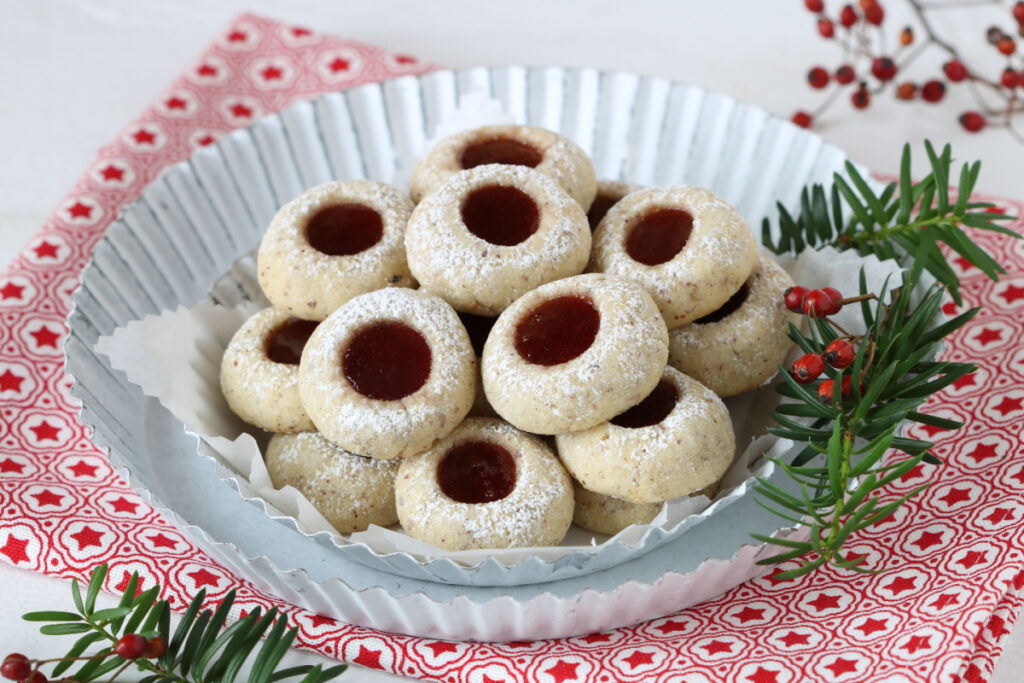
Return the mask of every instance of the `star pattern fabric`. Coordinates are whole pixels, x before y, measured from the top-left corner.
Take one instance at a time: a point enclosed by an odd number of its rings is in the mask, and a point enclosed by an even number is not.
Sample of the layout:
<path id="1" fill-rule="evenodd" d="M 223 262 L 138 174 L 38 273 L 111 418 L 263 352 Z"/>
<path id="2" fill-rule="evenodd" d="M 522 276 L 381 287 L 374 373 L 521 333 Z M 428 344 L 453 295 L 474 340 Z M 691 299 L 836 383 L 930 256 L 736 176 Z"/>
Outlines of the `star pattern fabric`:
<path id="1" fill-rule="evenodd" d="M 66 578 L 86 578 L 93 563 L 111 562 L 108 590 L 123 590 L 136 570 L 147 587 L 159 582 L 178 608 L 203 587 L 212 606 L 231 588 L 238 590 L 237 615 L 279 604 L 298 628 L 300 645 L 402 675 L 449 681 L 561 681 L 667 680 L 682 670 L 708 679 L 775 683 L 809 680 L 857 681 L 883 663 L 893 680 L 932 681 L 955 663 L 952 682 L 985 680 L 1022 605 L 1022 560 L 1007 553 L 1024 545 L 1024 516 L 1020 512 L 1024 475 L 1020 452 L 1024 354 L 1017 345 L 1024 336 L 1024 252 L 1000 235 L 975 236 L 1009 271 L 1000 283 L 991 287 L 983 274 L 962 260 L 956 263 L 964 281 L 965 305 L 945 304 L 947 315 L 981 304 L 987 313 L 948 340 L 947 353 L 978 364 L 980 370 L 955 382 L 942 402 L 925 406 L 980 428 L 949 431 L 915 424 L 908 434 L 936 441 L 935 452 L 947 462 L 942 480 L 906 505 L 907 518 L 853 537 L 849 555 L 866 554 L 898 569 L 878 576 L 854 577 L 829 568 L 799 579 L 778 580 L 786 565 L 687 611 L 628 628 L 543 643 L 461 644 L 374 632 L 285 604 L 221 568 L 116 477 L 104 454 L 91 444 L 58 367 L 66 333 L 59 318 L 68 312 L 72 285 L 110 221 L 165 168 L 262 115 L 300 99 L 389 76 L 425 72 L 432 67 L 413 58 L 247 14 L 237 18 L 139 120 L 107 147 L 10 269 L 0 275 L 0 303 L 13 352 L 6 351 L 0 367 L 0 412 L 8 429 L 0 454 L 0 484 L 12 513 L 0 518 L 0 561 Z M 936 473 L 923 465 L 892 484 L 892 495 L 902 495 Z M 1024 215 L 1024 202 L 998 200 L 1013 215 Z M 1012 381 L 1004 386 L 993 381 L 1004 375 Z M 58 519 L 60 532 L 43 524 Z"/>

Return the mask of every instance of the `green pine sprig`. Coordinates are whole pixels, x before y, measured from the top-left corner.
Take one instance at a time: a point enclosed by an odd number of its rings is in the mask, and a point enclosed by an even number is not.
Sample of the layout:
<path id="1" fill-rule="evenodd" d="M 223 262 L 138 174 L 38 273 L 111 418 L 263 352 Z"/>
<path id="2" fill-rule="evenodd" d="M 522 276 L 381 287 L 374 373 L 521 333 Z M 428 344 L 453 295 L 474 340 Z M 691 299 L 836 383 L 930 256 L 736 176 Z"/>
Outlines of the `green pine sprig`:
<path id="1" fill-rule="evenodd" d="M 116 608 L 95 610 L 96 599 L 107 575 L 107 564 L 94 568 L 84 598 L 78 580 L 72 580 L 72 595 L 77 612 L 47 611 L 27 613 L 22 617 L 27 621 L 50 622 L 40 628 L 41 633 L 48 635 L 81 635 L 64 657 L 35 663 L 57 662 L 51 677 L 60 676 L 77 663 L 85 662 L 70 678 L 76 681 L 92 681 L 116 670 L 114 678 L 133 663 L 143 675 L 139 683 L 232 683 L 247 660 L 254 656 L 248 682 L 268 683 L 301 677 L 300 683 L 321 683 L 335 678 L 346 670 L 345 664 L 326 668 L 306 665 L 274 671 L 296 638 L 298 629 L 287 629 L 287 616 L 273 608 L 264 613 L 259 608 L 225 628 L 229 611 L 234 602 L 236 592 L 230 591 L 215 610 L 202 610 L 206 590 L 201 590 L 190 603 L 172 636 L 170 628 L 170 604 L 159 598 L 160 584 L 136 595 L 140 577 L 133 573 Z M 162 638 L 167 647 L 165 653 L 157 658 L 126 660 L 115 654 L 114 648 L 120 637 L 134 632 L 148 639 Z M 82 653 L 98 644 L 101 648 L 87 655 Z"/>
<path id="2" fill-rule="evenodd" d="M 776 388 L 786 399 L 771 415 L 778 426 L 768 430 L 773 434 L 805 445 L 790 462 L 772 459 L 789 477 L 788 487 L 760 477 L 754 487 L 757 503 L 779 517 L 809 527 L 809 541 L 791 541 L 754 534 L 756 540 L 786 547 L 785 551 L 761 561 L 764 565 L 801 558 L 797 568 L 780 574 L 780 578 L 799 576 L 827 563 L 856 571 L 874 572 L 862 566 L 865 557 L 845 557 L 841 551 L 850 535 L 884 520 L 911 497 L 927 487 L 927 483 L 902 496 L 887 501 L 881 494 L 884 488 L 922 462 L 942 464 L 930 451 L 932 442 L 896 435 L 900 426 L 908 421 L 954 430 L 963 423 L 918 411 L 929 397 L 977 368 L 972 364 L 933 360 L 941 339 L 970 320 L 980 309 L 971 309 L 946 322 L 935 323 L 946 290 L 940 283 L 929 288 L 920 303 L 912 307 L 913 291 L 926 261 L 917 258 L 888 305 L 883 303 L 887 293 L 884 289 L 877 298 L 859 302 L 867 331 L 860 339 L 852 364 L 840 370 L 828 366 L 816 385 L 802 385 L 780 367 L 783 382 Z M 791 325 L 789 336 L 807 353 L 821 353 L 843 333 L 827 318 L 811 318 L 809 335 Z M 829 403 L 822 400 L 817 388 L 830 379 L 834 383 Z M 842 394 L 842 379 L 849 378 L 849 395 Z M 882 457 L 894 450 L 906 456 L 895 459 Z M 861 294 L 868 294 L 863 270 L 860 283 Z M 926 241 L 922 250 L 935 247 Z"/>
<path id="3" fill-rule="evenodd" d="M 901 425 L 911 421 L 951 430 L 963 424 L 918 411 L 929 397 L 975 369 L 974 365 L 933 360 L 942 339 L 972 319 L 977 308 L 940 323 L 939 309 L 946 292 L 960 305 L 959 280 L 939 245 L 945 245 L 995 281 L 1006 270 L 969 238 L 966 228 L 993 231 L 1016 238 L 1021 236 L 996 222 L 1014 218 L 995 211 L 992 203 L 970 201 L 980 170 L 980 162 L 962 165 L 954 201 L 948 188 L 952 170 L 952 151 L 947 144 L 939 155 L 928 141 L 924 142 L 932 172 L 917 184 L 911 180 L 910 147 L 904 146 L 899 179 L 876 193 L 850 162 L 845 165 L 848 179 L 837 173 L 828 192 L 819 184 L 804 189 L 796 217 L 779 204 L 778 239 L 774 239 L 770 220 L 763 221 L 763 242 L 773 252 L 800 254 L 804 249 L 831 246 L 898 261 L 909 269 L 885 305 L 886 291 L 869 298 L 863 270 L 860 279 L 860 309 L 867 332 L 857 338 L 857 352 L 851 365 L 839 371 L 828 366 L 817 386 L 799 384 L 783 367 L 777 390 L 785 399 L 771 415 L 778 425 L 769 432 L 804 445 L 790 462 L 774 461 L 790 477 L 780 485 L 761 478 L 754 487 L 758 503 L 783 519 L 810 527 L 809 541 L 793 541 L 757 535 L 756 539 L 786 548 L 762 563 L 777 563 L 800 558 L 797 568 L 780 574 L 781 578 L 798 576 L 826 564 L 867 572 L 863 557 L 845 557 L 841 550 L 851 534 L 884 520 L 930 482 L 892 500 L 883 495 L 884 488 L 922 462 L 941 464 L 927 441 L 897 435 Z M 806 353 L 819 354 L 845 332 L 827 318 L 811 317 L 809 335 L 792 326 L 789 335 Z M 915 306 L 913 293 L 926 271 L 937 281 Z M 824 381 L 833 381 L 832 396 L 823 401 L 816 390 Z M 849 380 L 848 395 L 842 392 L 842 379 Z M 893 459 L 883 457 L 893 451 L 904 454 Z"/>
<path id="4" fill-rule="evenodd" d="M 874 254 L 882 260 L 892 258 L 904 261 L 918 253 L 923 243 L 944 244 L 995 280 L 1006 271 L 986 251 L 971 241 L 964 228 L 992 231 L 1019 238 L 1018 234 L 997 223 L 1015 218 L 993 210 L 996 206 L 987 202 L 972 202 L 970 198 L 980 173 L 981 162 L 963 164 L 954 200 L 948 191 L 953 171 L 952 151 L 948 144 L 938 155 L 930 141 L 924 142 L 932 172 L 917 184 L 911 180 L 911 153 L 909 144 L 904 146 L 899 180 L 886 185 L 880 193 L 876 192 L 851 163 L 846 163 L 846 177 L 836 172 L 829 192 L 818 183 L 802 190 L 800 212 L 794 217 L 779 203 L 778 239 L 773 239 L 770 219 L 764 218 L 762 229 L 762 242 L 776 254 L 789 253 L 798 254 L 808 247 L 817 248 L 829 245 L 841 250 L 855 249 L 862 255 Z M 956 304 L 962 304 L 958 277 L 941 250 L 929 249 L 925 258 L 924 269 L 945 285 Z"/>

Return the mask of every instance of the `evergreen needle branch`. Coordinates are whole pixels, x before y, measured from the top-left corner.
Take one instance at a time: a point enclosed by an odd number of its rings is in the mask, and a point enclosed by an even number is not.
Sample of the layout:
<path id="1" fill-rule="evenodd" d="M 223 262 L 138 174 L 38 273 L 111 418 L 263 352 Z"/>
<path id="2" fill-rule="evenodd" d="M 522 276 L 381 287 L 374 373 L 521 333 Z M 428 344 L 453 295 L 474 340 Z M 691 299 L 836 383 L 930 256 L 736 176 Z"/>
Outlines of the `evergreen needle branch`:
<path id="1" fill-rule="evenodd" d="M 142 683 L 233 683 L 245 661 L 253 659 L 249 683 L 266 683 L 296 679 L 301 683 L 322 683 L 335 678 L 346 670 L 346 665 L 327 667 L 305 665 L 276 671 L 280 661 L 297 636 L 297 628 L 287 628 L 287 617 L 274 608 L 265 613 L 257 608 L 225 629 L 228 615 L 235 598 L 235 591 L 230 591 L 215 610 L 201 610 L 206 591 L 200 591 L 190 603 L 172 635 L 170 627 L 170 603 L 158 598 L 161 588 L 158 584 L 137 594 L 139 579 L 137 572 L 131 576 L 116 608 L 96 610 L 95 603 L 108 572 L 106 564 L 94 568 L 84 598 L 77 580 L 72 580 L 72 595 L 77 612 L 47 611 L 24 614 L 23 620 L 47 623 L 39 629 L 45 635 L 80 635 L 64 658 L 30 659 L 18 654 L 8 655 L 3 664 L 3 675 L 18 673 L 16 679 L 46 680 L 36 676 L 41 666 L 57 663 L 50 676 L 60 676 L 78 662 L 85 663 L 65 681 L 93 681 L 113 672 L 107 683 L 113 681 L 133 666 L 143 674 Z M 105 645 L 90 655 L 85 651 L 98 643 Z"/>
<path id="2" fill-rule="evenodd" d="M 798 254 L 808 247 L 817 248 L 831 246 L 839 250 L 854 249 L 863 255 L 873 254 L 882 259 L 894 258 L 906 262 L 922 249 L 922 244 L 942 244 L 996 281 L 1005 271 L 988 253 L 968 238 L 969 230 L 994 231 L 1016 238 L 1021 235 L 999 224 L 1016 218 L 1002 213 L 991 203 L 970 201 L 981 167 L 980 162 L 962 164 L 953 196 L 948 189 L 953 177 L 953 158 L 949 144 L 938 154 L 929 140 L 924 142 L 931 170 L 925 178 L 916 183 L 911 180 L 911 153 L 909 145 L 904 146 L 898 179 L 877 192 L 850 162 L 846 163 L 846 175 L 834 174 L 832 186 L 827 192 L 822 185 L 813 185 L 803 190 L 799 212 L 794 217 L 780 203 L 777 227 L 766 217 L 762 227 L 762 241 L 772 252 Z M 923 268 L 945 286 L 956 303 L 962 304 L 958 277 L 941 249 L 925 250 Z"/>
<path id="3" fill-rule="evenodd" d="M 790 338 L 809 355 L 822 354 L 833 343 L 857 345 L 852 357 L 821 372 L 820 378 L 804 385 L 784 369 L 777 390 L 786 400 L 771 414 L 778 426 L 768 431 L 804 445 L 789 464 L 775 461 L 790 482 L 758 480 L 753 487 L 759 503 L 785 520 L 800 519 L 809 529 L 808 541 L 755 538 L 782 546 L 785 551 L 761 561 L 764 565 L 797 559 L 798 567 L 779 574 L 779 578 L 793 578 L 827 564 L 859 572 L 878 571 L 864 566 L 865 556 L 844 556 L 844 547 L 850 536 L 885 519 L 928 484 L 896 497 L 886 492 L 887 487 L 922 462 L 942 464 L 930 451 L 931 442 L 896 435 L 902 424 L 914 422 L 955 430 L 963 424 L 918 411 L 929 397 L 976 368 L 971 364 L 933 360 L 941 339 L 969 321 L 978 312 L 976 308 L 939 323 L 939 310 L 947 289 L 939 282 L 926 290 L 918 304 L 912 303 L 931 243 L 923 243 L 888 304 L 884 287 L 879 296 L 868 296 L 865 272 L 860 273 L 860 308 L 867 332 L 854 337 L 840 333 L 827 317 L 810 317 L 808 334 L 791 326 Z M 904 455 L 886 458 L 893 451 Z"/>

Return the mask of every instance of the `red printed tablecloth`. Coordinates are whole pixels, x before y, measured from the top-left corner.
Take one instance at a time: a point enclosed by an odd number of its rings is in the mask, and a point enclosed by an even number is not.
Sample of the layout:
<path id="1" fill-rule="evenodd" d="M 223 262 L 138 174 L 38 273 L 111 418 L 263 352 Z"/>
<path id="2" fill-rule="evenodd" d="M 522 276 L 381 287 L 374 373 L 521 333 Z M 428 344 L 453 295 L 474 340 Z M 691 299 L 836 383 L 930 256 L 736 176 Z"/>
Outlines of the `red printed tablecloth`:
<path id="1" fill-rule="evenodd" d="M 507 681 L 734 681 L 768 683 L 807 681 L 985 681 L 1022 603 L 1024 447 L 1024 242 L 984 233 L 975 236 L 1010 272 L 996 284 L 963 261 L 956 261 L 967 305 L 984 305 L 984 311 L 949 340 L 946 358 L 978 363 L 979 371 L 958 381 L 930 405 L 931 412 L 965 420 L 969 426 L 953 434 L 917 426 L 912 433 L 932 439 L 949 465 L 938 471 L 923 465 L 907 474 L 891 492 L 895 496 L 934 476 L 936 483 L 890 519 L 856 538 L 851 548 L 893 569 L 878 576 L 850 576 L 826 568 L 797 580 L 777 581 L 770 575 L 738 587 L 713 602 L 631 628 L 559 641 L 482 644 L 441 642 L 375 632 L 285 606 L 304 646 L 336 658 L 413 677 L 476 683 Z M 159 171 L 227 132 L 305 97 L 398 75 L 420 73 L 432 68 L 416 59 L 251 15 L 240 16 L 137 121 L 106 147 L 0 280 L 0 558 L 17 566 L 61 577 L 86 577 L 93 566 L 106 560 L 111 566 L 109 590 L 123 588 L 132 570 L 141 572 L 145 586 L 160 581 L 171 604 L 182 605 L 201 587 L 213 602 L 235 587 L 240 610 L 280 603 L 214 563 L 127 487 L 92 443 L 69 394 L 62 349 L 71 297 L 92 249 L 121 207 L 133 200 Z M 1024 203 L 988 197 L 1016 216 L 1024 215 Z"/>

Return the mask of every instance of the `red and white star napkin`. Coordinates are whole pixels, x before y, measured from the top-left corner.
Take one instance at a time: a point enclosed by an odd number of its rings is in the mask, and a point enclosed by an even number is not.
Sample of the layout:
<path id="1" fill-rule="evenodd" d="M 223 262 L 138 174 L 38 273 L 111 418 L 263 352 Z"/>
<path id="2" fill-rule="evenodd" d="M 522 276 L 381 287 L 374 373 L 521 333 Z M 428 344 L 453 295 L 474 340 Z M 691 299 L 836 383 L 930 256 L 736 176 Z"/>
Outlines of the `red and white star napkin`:
<path id="1" fill-rule="evenodd" d="M 967 304 L 984 306 L 982 313 L 950 339 L 944 357 L 978 363 L 979 371 L 960 380 L 930 406 L 931 412 L 965 420 L 969 425 L 955 434 L 918 426 L 911 433 L 934 440 L 947 466 L 937 471 L 925 464 L 910 472 L 891 491 L 896 496 L 934 476 L 936 483 L 885 522 L 853 539 L 852 550 L 893 569 L 879 576 L 847 576 L 826 568 L 797 580 L 776 581 L 773 574 L 738 587 L 712 602 L 631 628 L 558 641 L 487 644 L 441 642 L 370 631 L 285 605 L 303 645 L 333 657 L 413 677 L 472 683 L 507 681 L 733 681 L 771 683 L 806 681 L 985 681 L 1022 603 L 1024 549 L 1024 438 L 1024 242 L 984 233 L 975 236 L 1009 271 L 997 284 L 963 261 L 956 262 Z M 139 571 L 145 585 L 160 581 L 170 602 L 181 607 L 201 587 L 214 603 L 235 587 L 241 610 L 282 603 L 250 586 L 210 560 L 120 480 L 77 419 L 78 407 L 69 396 L 62 349 L 71 297 L 94 246 L 122 206 L 134 199 L 159 171 L 230 130 L 305 97 L 398 75 L 421 73 L 432 67 L 415 59 L 251 15 L 241 15 L 142 116 L 101 152 L 28 246 L 0 278 L 0 559 L 58 577 L 86 577 L 95 564 L 110 563 L 109 590 L 123 590 L 132 571 Z M 1024 215 L 1024 202 L 994 199 L 1013 215 Z"/>

